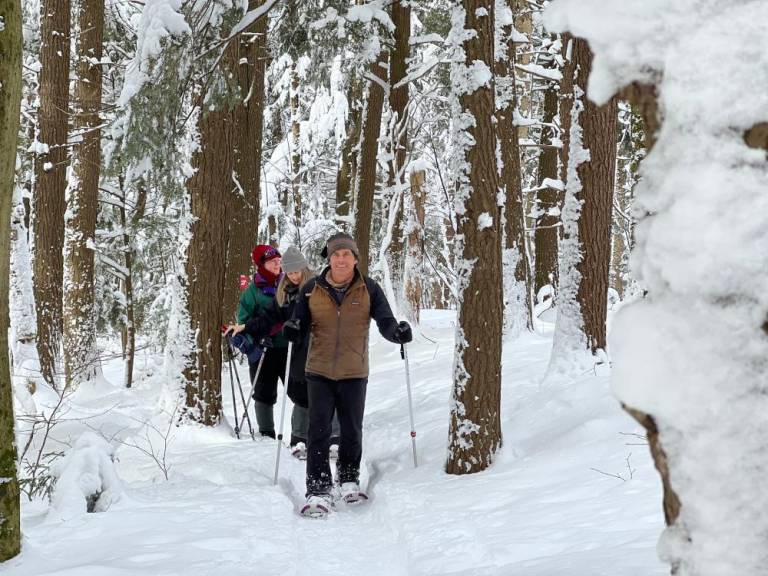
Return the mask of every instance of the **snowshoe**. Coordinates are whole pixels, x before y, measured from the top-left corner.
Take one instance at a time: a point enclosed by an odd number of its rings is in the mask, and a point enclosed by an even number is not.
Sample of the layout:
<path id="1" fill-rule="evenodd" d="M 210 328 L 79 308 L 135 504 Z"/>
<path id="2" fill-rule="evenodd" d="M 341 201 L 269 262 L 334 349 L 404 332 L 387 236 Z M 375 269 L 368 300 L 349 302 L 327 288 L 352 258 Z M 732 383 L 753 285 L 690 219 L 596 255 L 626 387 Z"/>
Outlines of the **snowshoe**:
<path id="1" fill-rule="evenodd" d="M 306 504 L 301 509 L 300 514 L 305 517 L 312 518 L 322 518 L 328 515 L 332 511 L 334 506 L 333 501 L 329 495 L 312 495 L 307 497 Z"/>
<path id="2" fill-rule="evenodd" d="M 299 460 L 303 461 L 307 459 L 307 448 L 305 442 L 299 442 L 291 447 L 291 455 Z"/>
<path id="3" fill-rule="evenodd" d="M 351 505 L 363 503 L 369 499 L 368 495 L 363 491 L 361 489 L 359 484 L 355 482 L 345 482 L 340 485 L 341 498 L 345 503 Z"/>

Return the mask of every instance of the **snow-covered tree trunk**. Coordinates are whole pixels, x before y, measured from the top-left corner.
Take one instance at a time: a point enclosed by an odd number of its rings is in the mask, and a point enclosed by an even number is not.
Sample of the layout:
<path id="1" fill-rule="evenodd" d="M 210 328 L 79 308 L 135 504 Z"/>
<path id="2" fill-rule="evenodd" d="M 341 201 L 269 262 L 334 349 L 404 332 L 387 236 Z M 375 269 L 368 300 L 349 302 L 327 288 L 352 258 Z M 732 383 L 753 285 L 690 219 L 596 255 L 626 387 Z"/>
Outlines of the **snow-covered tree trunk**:
<path id="1" fill-rule="evenodd" d="M 0 351 L 0 454 L 0 563 L 15 556 L 20 552 L 21 541 L 19 487 L 17 476 L 12 382 L 8 351 L 9 315 L 9 280 L 11 217 L 17 140 L 19 128 L 22 85 L 22 44 L 21 7 L 19 0 L 1 0 L 0 5 L 0 77 L 2 81 L 0 88 Z"/>
<path id="2" fill-rule="evenodd" d="M 513 10 L 516 4 L 515 0 L 497 0 L 496 7 L 497 30 L 495 64 L 496 108 L 496 126 L 500 160 L 500 182 L 503 192 L 503 201 L 500 205 L 504 221 L 504 249 L 503 253 L 505 330 L 515 338 L 522 331 L 533 327 L 533 317 L 531 293 L 531 273 L 526 247 L 520 153 L 517 130 L 513 120 L 517 103 L 515 73 L 515 30 L 513 24 Z"/>
<path id="3" fill-rule="evenodd" d="M 642 121 L 628 102 L 619 102 L 619 119 L 621 127 L 621 136 L 619 140 L 617 155 L 617 179 L 613 210 L 613 217 L 611 277 L 611 285 L 616 291 L 619 298 L 623 299 L 630 282 L 629 265 L 629 255 L 633 242 L 634 221 L 631 211 L 634 187 L 638 178 L 638 167 L 644 153 Z"/>
<path id="4" fill-rule="evenodd" d="M 498 207 L 498 178 L 494 122 L 495 106 L 493 73 L 494 63 L 494 0 L 464 0 L 453 7 L 451 37 L 454 49 L 451 77 L 453 110 L 454 166 L 456 182 L 455 206 L 457 222 L 455 242 L 457 275 L 458 317 L 449 431 L 449 453 L 445 471 L 452 474 L 462 474 L 482 471 L 489 466 L 501 443 L 500 399 L 501 383 L 501 352 L 503 313 L 503 286 L 501 255 L 502 222 Z"/>
<path id="5" fill-rule="evenodd" d="M 390 13 L 394 28 L 394 47 L 390 56 L 389 77 L 389 103 L 391 114 L 389 120 L 389 177 L 390 201 L 398 203 L 398 208 L 394 212 L 394 222 L 392 228 L 392 235 L 387 252 L 387 263 L 390 269 L 394 293 L 400 296 L 404 286 L 403 279 L 403 270 L 407 240 L 404 225 L 407 186 L 406 179 L 406 166 L 409 146 L 408 139 L 408 126 L 409 84 L 407 80 L 408 64 L 410 56 L 411 8 L 407 1 L 397 0 L 390 5 Z"/>
<path id="6" fill-rule="evenodd" d="M 95 236 L 101 164 L 101 147 L 100 112 L 102 96 L 102 64 L 104 17 L 104 0 L 81 0 L 79 5 L 76 76 L 73 101 L 75 142 L 72 152 L 71 175 L 67 192 L 67 208 L 64 250 L 65 268 L 63 303 L 64 321 L 63 325 L 64 361 L 66 385 L 72 387 L 95 378 L 100 369 L 96 339 L 96 323 L 94 303 L 94 274 Z"/>
<path id="7" fill-rule="evenodd" d="M 362 81 L 353 75 L 349 80 L 349 84 L 346 95 L 348 111 L 347 120 L 345 126 L 345 136 L 341 151 L 337 175 L 336 194 L 336 222 L 339 227 L 345 230 L 351 229 L 350 215 L 352 211 L 354 200 L 352 193 L 355 188 L 355 179 L 357 171 L 357 163 L 358 155 L 356 149 L 360 142 L 362 119 Z"/>
<path id="8" fill-rule="evenodd" d="M 240 295 L 239 276 L 248 274 L 251 266 L 250 254 L 253 247 L 257 242 L 260 208 L 263 118 L 264 114 L 267 29 L 268 18 L 260 18 L 243 33 L 235 47 L 234 54 L 227 55 L 225 65 L 237 77 L 239 90 L 238 101 L 233 108 L 234 128 L 234 177 L 238 186 L 231 203 L 231 211 L 227 216 L 228 228 L 227 259 L 222 316 L 226 324 L 234 320 Z M 250 0 L 248 10 L 254 10 L 263 4 L 263 0 Z"/>
<path id="9" fill-rule="evenodd" d="M 606 346 L 606 326 L 607 296 L 610 256 L 612 203 L 615 172 L 617 108 L 615 99 L 599 107 L 586 99 L 586 86 L 592 59 L 589 47 L 583 39 L 572 37 L 568 51 L 571 63 L 567 70 L 572 72 L 568 162 L 566 189 L 562 215 L 563 225 L 563 237 L 560 248 L 558 310 L 550 372 L 579 372 L 593 365 L 592 355 Z"/>
<path id="10" fill-rule="evenodd" d="M 291 66 L 290 101 L 291 130 L 289 139 L 291 158 L 291 170 L 289 188 L 291 192 L 291 201 L 293 205 L 293 221 L 296 231 L 300 230 L 302 223 L 302 200 L 301 179 L 302 165 L 301 132 L 300 91 L 301 86 L 299 74 L 295 59 Z M 289 203 L 285 203 L 284 210 L 287 215 Z"/>
<path id="11" fill-rule="evenodd" d="M 13 337 L 17 340 L 10 347 L 15 351 L 17 342 L 34 342 L 37 333 L 32 281 L 31 260 L 29 246 L 28 230 L 26 226 L 26 212 L 20 188 L 16 188 L 11 224 L 12 228 L 10 263 L 10 319 Z"/>
<path id="12" fill-rule="evenodd" d="M 425 215 L 426 193 L 425 186 L 426 170 L 417 162 L 410 165 L 410 188 L 408 196 L 407 211 L 408 217 L 405 229 L 407 236 L 407 250 L 404 271 L 404 292 L 406 308 L 405 312 L 408 319 L 418 323 L 419 319 L 424 285 L 423 279 L 425 275 L 424 262 Z"/>
<path id="13" fill-rule="evenodd" d="M 558 113 L 559 86 L 551 84 L 545 89 L 543 107 L 542 148 L 539 158 L 537 181 L 539 188 L 536 194 L 536 214 L 534 240 L 535 250 L 535 266 L 534 291 L 537 295 L 542 288 L 549 285 L 555 288 L 558 282 L 558 247 L 560 227 L 560 213 L 562 200 L 563 184 L 558 179 L 558 148 L 554 147 L 555 130 L 553 126 Z"/>
<path id="14" fill-rule="evenodd" d="M 69 112 L 70 4 L 70 0 L 41 0 L 41 36 L 40 59 L 42 66 L 39 77 L 40 106 L 38 110 L 39 140 L 36 144 L 35 176 L 36 184 L 33 194 L 33 249 L 35 302 L 38 321 L 38 338 L 37 345 L 43 379 L 55 387 L 56 363 L 59 357 L 63 327 L 62 311 L 63 283 L 63 258 L 66 175 L 68 162 L 67 145 Z"/>
<path id="15" fill-rule="evenodd" d="M 682 1 L 669 12 L 649 3 L 557 0 L 549 16 L 552 26 L 589 38 L 596 55 L 589 96 L 604 103 L 617 93 L 639 107 L 645 124 L 649 153 L 643 163 L 635 200 L 643 217 L 637 225 L 632 268 L 649 295 L 622 308 L 614 322 L 611 338 L 613 391 L 648 430 L 651 450 L 665 486 L 664 509 L 668 526 L 658 548 L 677 576 L 728 576 L 763 574 L 768 563 L 765 477 L 768 473 L 765 360 L 768 355 L 768 294 L 765 289 L 768 266 L 768 209 L 766 191 L 768 176 L 768 101 L 761 87 L 768 85 L 768 40 L 760 24 L 768 19 L 768 6 L 760 2 L 731 3 Z M 659 109 L 665 114 L 657 133 Z"/>
<path id="16" fill-rule="evenodd" d="M 377 169 L 378 144 L 381 127 L 384 98 L 384 84 L 387 80 L 387 70 L 388 52 L 382 51 L 377 59 L 371 63 L 368 73 L 370 77 L 368 81 L 367 93 L 363 115 L 364 119 L 357 165 L 358 174 L 355 178 L 355 221 L 354 235 L 359 251 L 359 269 L 364 274 L 368 273 L 370 247 L 370 237 Z"/>

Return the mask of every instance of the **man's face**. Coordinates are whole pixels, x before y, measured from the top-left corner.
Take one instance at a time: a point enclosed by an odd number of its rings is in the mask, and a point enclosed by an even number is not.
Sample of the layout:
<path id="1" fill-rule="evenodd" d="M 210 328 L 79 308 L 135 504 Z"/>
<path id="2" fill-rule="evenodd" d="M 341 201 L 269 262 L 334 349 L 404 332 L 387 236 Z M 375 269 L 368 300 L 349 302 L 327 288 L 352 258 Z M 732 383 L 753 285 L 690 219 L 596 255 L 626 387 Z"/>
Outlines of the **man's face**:
<path id="1" fill-rule="evenodd" d="M 357 262 L 357 260 L 353 252 L 349 249 L 340 249 L 333 252 L 330 257 L 330 264 L 332 273 L 335 278 L 341 279 L 345 279 L 352 276 L 354 272 L 354 268 Z"/>

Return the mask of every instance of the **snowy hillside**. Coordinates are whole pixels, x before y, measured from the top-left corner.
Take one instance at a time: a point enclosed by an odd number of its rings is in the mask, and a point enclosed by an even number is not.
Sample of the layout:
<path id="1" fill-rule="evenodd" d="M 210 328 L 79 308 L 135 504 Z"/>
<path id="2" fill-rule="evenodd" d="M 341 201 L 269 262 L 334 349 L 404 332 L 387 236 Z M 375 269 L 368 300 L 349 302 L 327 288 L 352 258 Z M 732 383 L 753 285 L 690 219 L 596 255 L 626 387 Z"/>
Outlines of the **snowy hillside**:
<path id="1" fill-rule="evenodd" d="M 304 490 L 303 463 L 282 452 L 279 486 L 272 485 L 276 445 L 273 440 L 234 439 L 230 429 L 171 429 L 167 459 L 169 481 L 155 461 L 127 443 L 147 448 L 142 420 L 152 418 L 160 399 L 159 358 L 143 357 L 138 366 L 143 377 L 131 391 L 119 388 L 121 363 L 106 366 L 107 382 L 79 389 L 72 410 L 112 441 L 118 458 L 117 471 L 123 483 L 123 494 L 106 512 L 90 514 L 65 507 L 51 509 L 43 502 L 25 503 L 23 553 L 2 566 L 7 576 L 311 575 L 500 575 L 533 576 L 663 575 L 668 569 L 656 558 L 655 543 L 663 527 L 659 482 L 637 425 L 623 412 L 609 391 L 607 366 L 573 381 L 541 381 L 549 360 L 551 334 L 527 335 L 505 347 L 503 400 L 504 447 L 496 463 L 486 472 L 461 478 L 444 474 L 454 325 L 451 313 L 426 311 L 423 320 L 424 335 L 411 348 L 419 465 L 413 469 L 403 366 L 398 349 L 372 333 L 372 366 L 365 420 L 364 478 L 373 499 L 366 506 L 340 509 L 325 520 L 304 519 L 295 512 Z M 232 414 L 228 374 L 224 373 L 225 416 Z M 154 434 L 156 454 L 162 449 L 162 434 Z M 153 421 L 165 433 L 162 418 Z M 79 434 L 73 423 L 67 433 Z"/>

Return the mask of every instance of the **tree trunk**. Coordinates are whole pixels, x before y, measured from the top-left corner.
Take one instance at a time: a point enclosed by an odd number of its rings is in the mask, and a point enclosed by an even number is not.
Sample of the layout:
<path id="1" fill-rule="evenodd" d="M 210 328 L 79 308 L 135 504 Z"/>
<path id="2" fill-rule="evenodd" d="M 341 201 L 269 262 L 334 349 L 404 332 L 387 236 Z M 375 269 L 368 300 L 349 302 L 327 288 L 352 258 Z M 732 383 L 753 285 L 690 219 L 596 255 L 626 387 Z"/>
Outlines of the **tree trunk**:
<path id="1" fill-rule="evenodd" d="M 388 264 L 392 272 L 392 282 L 398 294 L 402 286 L 405 241 L 403 221 L 406 189 L 405 172 L 408 147 L 408 115 L 409 87 L 407 82 L 403 82 L 407 75 L 408 63 L 410 52 L 411 9 L 409 3 L 398 0 L 391 4 L 390 9 L 391 19 L 395 26 L 394 37 L 394 49 L 390 58 L 389 81 L 389 103 L 391 112 L 389 141 L 391 156 L 389 171 L 390 177 L 391 202 L 399 202 L 399 207 L 395 212 L 395 219 L 392 229 L 392 237 L 388 251 Z"/>
<path id="2" fill-rule="evenodd" d="M 456 156 L 454 162 L 457 172 L 455 203 L 458 229 L 456 239 L 459 309 L 449 436 L 449 454 L 446 466 L 447 473 L 460 474 L 479 472 L 489 466 L 501 442 L 500 407 L 502 326 L 503 310 L 501 247 L 502 224 L 497 205 L 498 179 L 494 122 L 495 109 L 493 76 L 494 56 L 494 0 L 464 0 L 454 7 L 454 26 L 461 26 L 470 33 L 454 29 L 452 34 L 463 39 L 458 49 L 464 50 L 464 61 L 454 64 L 452 76 Z"/>
<path id="3" fill-rule="evenodd" d="M 502 163 L 500 178 L 505 195 L 503 210 L 503 217 L 505 222 L 504 245 L 504 275 L 505 325 L 511 334 L 518 335 L 523 329 L 533 329 L 533 314 L 530 290 L 531 282 L 531 275 L 525 240 L 525 225 L 520 154 L 517 130 L 514 124 L 514 113 L 517 101 L 515 94 L 516 87 L 515 74 L 515 45 L 513 41 L 513 28 L 511 24 L 500 29 L 501 37 L 497 44 L 505 49 L 503 53 L 497 55 L 495 64 L 497 105 L 496 128 Z M 508 0 L 509 9 L 514 11 L 516 0 Z"/>
<path id="4" fill-rule="evenodd" d="M 124 385 L 127 389 L 132 387 L 133 373 L 136 347 L 135 340 L 136 335 L 133 278 L 134 247 L 129 229 L 136 230 L 140 221 L 144 217 L 147 197 L 147 188 L 143 179 L 138 182 L 138 191 L 135 210 L 129 221 L 126 206 L 127 195 L 121 177 L 122 204 L 120 208 L 120 219 L 123 232 L 124 263 L 126 271 L 126 276 L 123 283 L 126 305 L 126 322 L 123 333 L 125 369 L 124 376 Z"/>
<path id="5" fill-rule="evenodd" d="M 361 101 L 362 83 L 358 78 L 352 77 L 347 91 L 348 115 L 345 128 L 346 138 L 342 147 L 339 168 L 337 174 L 336 197 L 336 225 L 345 230 L 351 229 L 352 223 L 349 218 L 353 201 L 352 192 L 355 188 L 355 177 L 357 170 L 357 161 L 358 157 L 356 149 L 360 141 L 362 118 L 362 105 Z"/>
<path id="6" fill-rule="evenodd" d="M 294 216 L 294 225 L 298 234 L 302 224 L 301 170 L 302 161 L 300 137 L 301 135 L 299 90 L 300 90 L 300 80 L 295 61 L 291 69 L 291 87 L 290 100 L 291 122 L 291 136 L 290 140 L 291 144 L 291 180 L 290 185 Z M 286 203 L 286 214 L 288 214 L 288 203 Z"/>
<path id="7" fill-rule="evenodd" d="M 573 71 L 573 78 L 564 84 L 571 83 L 573 87 L 570 121 L 568 177 L 563 212 L 564 233 L 560 265 L 560 290 L 558 300 L 558 314 L 551 365 L 556 370 L 580 369 L 584 352 L 591 354 L 606 347 L 606 324 L 607 296 L 610 256 L 612 202 L 615 173 L 617 106 L 616 98 L 599 108 L 586 98 L 586 85 L 591 67 L 592 53 L 583 39 L 573 38 L 571 52 L 571 65 L 567 68 Z"/>
<path id="8" fill-rule="evenodd" d="M 680 498 L 672 486 L 667 455 L 662 445 L 658 426 L 655 419 L 652 415 L 622 403 L 625 410 L 646 429 L 650 450 L 655 466 L 661 477 L 663 490 L 663 497 L 662 504 L 666 523 L 669 527 L 678 519 L 682 505 Z M 644 141 L 646 149 L 649 153 L 655 144 L 661 121 L 658 108 L 658 96 L 656 87 L 652 85 L 633 83 L 620 91 L 619 96 L 629 101 L 638 112 L 642 120 Z M 763 332 L 767 332 L 763 324 Z"/>
<path id="9" fill-rule="evenodd" d="M 535 232 L 534 236 L 535 252 L 535 273 L 534 290 L 536 294 L 546 285 L 557 286 L 558 264 L 558 246 L 560 226 L 560 211 L 562 200 L 562 189 L 551 185 L 544 185 L 547 180 L 556 181 L 558 177 L 558 149 L 552 146 L 555 132 L 551 126 L 545 126 L 542 131 L 542 148 L 539 158 L 537 182 L 540 188 L 537 192 Z M 552 83 L 546 90 L 544 95 L 543 122 L 549 125 L 553 124 L 558 112 L 558 86 Z"/>
<path id="10" fill-rule="evenodd" d="M 64 321 L 64 361 L 67 386 L 76 386 L 95 377 L 99 371 L 94 304 L 94 248 L 101 160 L 100 149 L 100 114 L 102 91 L 101 63 L 103 44 L 104 14 L 104 0 L 80 0 L 79 13 L 79 27 L 74 104 L 74 128 L 79 139 L 74 145 L 72 155 L 72 178 L 69 186 L 65 248 Z"/>
<path id="11" fill-rule="evenodd" d="M 422 281 L 425 274 L 423 261 L 425 249 L 424 243 L 426 193 L 424 187 L 426 172 L 422 170 L 411 172 L 410 177 L 409 211 L 408 244 L 406 263 L 404 272 L 405 298 L 407 306 L 406 316 L 417 324 L 419 321 L 422 297 L 424 287 Z"/>
<path id="12" fill-rule="evenodd" d="M 365 275 L 368 273 L 370 244 L 370 232 L 376 183 L 378 147 L 384 98 L 384 91 L 382 84 L 387 80 L 386 64 L 389 56 L 386 52 L 382 52 L 376 61 L 370 65 L 369 74 L 379 81 L 369 80 L 367 97 L 364 113 L 365 118 L 362 135 L 358 164 L 358 173 L 355 179 L 356 190 L 355 195 L 355 222 L 354 237 L 360 253 L 358 266 L 361 273 Z"/>
<path id="13" fill-rule="evenodd" d="M 186 269 L 189 319 L 196 344 L 190 355 L 190 361 L 184 372 L 186 383 L 185 416 L 210 427 L 219 423 L 221 408 L 221 345 L 222 303 L 226 262 L 226 235 L 221 232 L 227 229 L 227 206 L 233 194 L 232 173 L 233 124 L 230 112 L 226 110 L 213 110 L 201 115 L 199 122 L 200 147 L 193 156 L 192 165 L 196 172 L 187 182 L 187 189 L 191 199 L 191 212 L 195 219 L 191 227 L 191 238 L 187 253 Z"/>
<path id="14" fill-rule="evenodd" d="M 40 107 L 38 112 L 39 140 L 35 165 L 36 188 L 33 195 L 34 267 L 34 287 L 38 329 L 37 346 L 43 379 L 52 386 L 56 386 L 55 377 L 62 332 L 63 256 L 66 177 L 69 97 L 70 17 L 70 0 L 41 0 L 41 30 L 39 90 Z"/>
<path id="15" fill-rule="evenodd" d="M 633 111 L 630 103 L 622 102 L 619 107 L 619 117 L 622 134 L 618 145 L 617 160 L 616 195 L 614 201 L 612 261 L 611 266 L 611 284 L 616 291 L 620 299 L 624 299 L 627 286 L 630 280 L 629 257 L 633 245 L 634 229 L 634 220 L 631 215 L 631 209 L 635 185 L 638 180 L 638 170 L 640 161 L 645 153 L 641 118 Z"/>
<path id="16" fill-rule="evenodd" d="M 261 166 L 262 160 L 262 142 L 265 82 L 267 18 L 260 18 L 242 34 L 235 57 L 227 59 L 226 64 L 237 77 L 241 101 L 236 104 L 233 111 L 234 123 L 234 173 L 238 183 L 238 189 L 231 201 L 232 210 L 227 216 L 228 227 L 227 262 L 222 310 L 222 317 L 225 323 L 234 321 L 240 295 L 239 280 L 240 275 L 249 273 L 251 264 L 250 256 L 252 248 L 258 241 Z M 263 4 L 263 0 L 250 0 L 248 11 L 254 10 Z"/>
<path id="17" fill-rule="evenodd" d="M 0 563 L 19 554 L 21 543 L 19 485 L 17 479 L 12 380 L 8 354 L 9 310 L 9 279 L 11 220 L 11 210 L 14 185 L 17 139 L 20 123 L 22 52 L 21 6 L 19 0 L 0 0 L 0 20 L 3 24 L 0 34 L 0 76 L 2 83 L 0 94 L 0 348 L 3 352 L 0 356 Z"/>
<path id="18" fill-rule="evenodd" d="M 17 187 L 15 191 L 14 206 L 12 210 L 11 234 L 10 289 L 11 293 L 10 300 L 11 311 L 10 320 L 14 337 L 16 341 L 10 345 L 14 353 L 17 349 L 16 343 L 31 343 L 35 341 L 37 330 L 37 323 L 35 313 L 27 221 L 27 212 L 21 190 Z"/>
<path id="19" fill-rule="evenodd" d="M 528 65 L 531 61 L 531 57 L 532 45 L 530 41 L 534 33 L 533 11 L 531 3 L 527 0 L 507 0 L 508 5 L 512 10 L 514 17 L 514 26 L 517 31 L 528 38 L 529 43 L 523 45 L 525 47 L 519 59 L 519 64 Z M 528 82 L 522 81 L 517 88 L 519 95 L 518 109 L 521 116 L 528 118 L 532 113 L 531 105 L 533 84 L 529 81 Z M 524 139 L 528 139 L 530 131 L 528 126 L 523 125 L 517 128 L 518 137 Z M 530 80 L 530 75 L 524 72 L 524 78 L 526 77 Z"/>
<path id="20" fill-rule="evenodd" d="M 588 347 L 593 352 L 606 349 L 606 324 L 608 284 L 611 255 L 611 230 L 615 176 L 617 125 L 618 112 L 617 99 L 613 98 L 608 104 L 599 107 L 587 99 L 585 103 L 583 128 L 583 147 L 590 152 L 590 161 L 578 164 L 576 169 L 582 188 L 577 197 L 583 203 L 578 223 L 578 238 L 582 248 L 582 257 L 577 267 L 581 279 L 577 295 L 584 321 L 584 326 Z M 579 84 L 585 93 L 592 57 L 586 42 L 579 40 L 577 65 L 580 69 L 578 78 Z"/>

